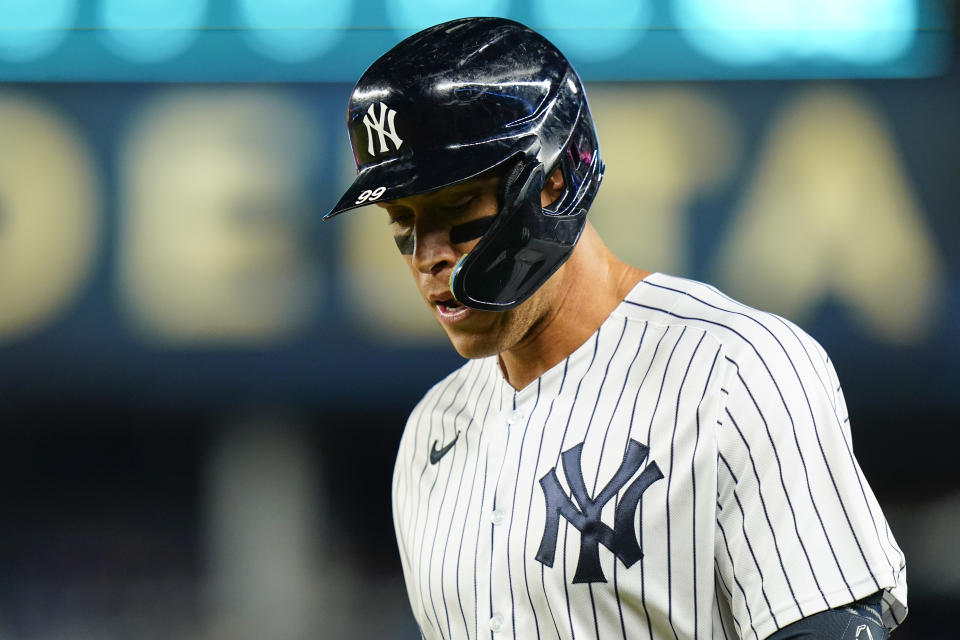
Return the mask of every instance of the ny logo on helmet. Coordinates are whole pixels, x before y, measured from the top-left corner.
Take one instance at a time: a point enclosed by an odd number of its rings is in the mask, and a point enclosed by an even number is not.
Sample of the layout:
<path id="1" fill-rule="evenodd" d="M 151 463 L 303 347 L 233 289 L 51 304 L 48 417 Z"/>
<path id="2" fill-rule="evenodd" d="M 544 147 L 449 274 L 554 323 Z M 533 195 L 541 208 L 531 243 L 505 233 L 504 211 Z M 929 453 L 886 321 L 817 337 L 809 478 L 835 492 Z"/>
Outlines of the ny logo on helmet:
<path id="1" fill-rule="evenodd" d="M 376 154 L 373 137 L 374 130 L 379 136 L 379 153 L 390 151 L 387 141 L 387 137 L 391 140 L 398 151 L 404 141 L 396 134 L 395 123 L 396 112 L 382 102 L 377 105 L 370 105 L 363 119 L 367 131 L 368 145 L 368 153 L 372 155 Z M 375 111 L 378 105 L 380 109 L 378 118 Z"/>
<path id="2" fill-rule="evenodd" d="M 544 534 L 535 559 L 549 567 L 553 567 L 561 514 L 581 533 L 579 558 L 572 583 L 606 582 L 599 560 L 599 544 L 603 544 L 628 568 L 643 556 L 635 531 L 634 522 L 642 495 L 648 487 L 664 476 L 656 463 L 651 461 L 621 496 L 615 510 L 615 521 L 613 530 L 601 520 L 601 510 L 628 482 L 639 469 L 648 454 L 648 447 L 632 439 L 628 443 L 624 459 L 611 481 L 592 499 L 587 492 L 581 469 L 582 442 L 562 454 L 563 469 L 575 503 L 561 487 L 554 467 L 539 480 L 546 502 L 546 518 Z"/>

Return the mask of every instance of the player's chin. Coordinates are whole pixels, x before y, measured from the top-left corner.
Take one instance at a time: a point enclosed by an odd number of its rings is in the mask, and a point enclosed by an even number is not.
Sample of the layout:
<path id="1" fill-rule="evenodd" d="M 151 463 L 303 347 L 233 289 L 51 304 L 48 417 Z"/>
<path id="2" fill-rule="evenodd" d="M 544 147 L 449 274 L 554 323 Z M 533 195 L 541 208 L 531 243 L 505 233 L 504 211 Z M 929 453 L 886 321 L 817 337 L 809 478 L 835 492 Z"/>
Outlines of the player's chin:
<path id="1" fill-rule="evenodd" d="M 483 358 L 500 353 L 499 345 L 496 341 L 491 339 L 489 333 L 474 333 L 466 331 L 462 329 L 443 327 L 454 349 L 463 357 L 469 359 Z"/>

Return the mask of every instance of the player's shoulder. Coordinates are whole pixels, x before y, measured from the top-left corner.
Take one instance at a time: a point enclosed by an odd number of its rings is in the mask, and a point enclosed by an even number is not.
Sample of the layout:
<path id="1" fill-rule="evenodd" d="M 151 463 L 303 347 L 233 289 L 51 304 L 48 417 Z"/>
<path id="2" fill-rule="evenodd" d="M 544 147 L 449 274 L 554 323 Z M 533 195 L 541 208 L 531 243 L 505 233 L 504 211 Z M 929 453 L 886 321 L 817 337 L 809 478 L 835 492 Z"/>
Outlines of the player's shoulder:
<path id="1" fill-rule="evenodd" d="M 418 430 L 429 429 L 446 415 L 456 416 L 462 414 L 470 398 L 476 398 L 478 387 L 489 386 L 490 379 L 495 378 L 496 357 L 469 360 L 430 387 L 412 410 L 407 420 L 404 437 L 412 437 L 412 433 Z"/>
<path id="2" fill-rule="evenodd" d="M 775 361 L 801 359 L 827 360 L 826 353 L 816 340 L 793 322 L 773 313 L 758 309 L 737 300 L 709 284 L 691 279 L 655 272 L 639 283 L 625 299 L 620 309 L 633 318 L 663 325 L 680 326 L 703 331 L 719 344 L 726 358 L 738 364 L 768 360 Z"/>

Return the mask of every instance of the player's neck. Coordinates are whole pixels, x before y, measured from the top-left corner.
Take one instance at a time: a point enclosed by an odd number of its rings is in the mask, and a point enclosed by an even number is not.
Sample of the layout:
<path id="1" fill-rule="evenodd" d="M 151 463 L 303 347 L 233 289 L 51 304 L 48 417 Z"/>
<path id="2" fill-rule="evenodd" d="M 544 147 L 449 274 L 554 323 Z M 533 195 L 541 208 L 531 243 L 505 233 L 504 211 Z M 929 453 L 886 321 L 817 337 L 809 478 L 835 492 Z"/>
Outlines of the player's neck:
<path id="1" fill-rule="evenodd" d="M 514 347 L 500 354 L 501 369 L 508 382 L 516 389 L 523 389 L 552 367 L 561 362 L 589 339 L 636 284 L 649 274 L 617 259 L 606 247 L 593 228 L 588 225 L 573 254 L 558 274 L 560 281 L 552 283 L 557 292 L 548 311 L 530 334 Z"/>

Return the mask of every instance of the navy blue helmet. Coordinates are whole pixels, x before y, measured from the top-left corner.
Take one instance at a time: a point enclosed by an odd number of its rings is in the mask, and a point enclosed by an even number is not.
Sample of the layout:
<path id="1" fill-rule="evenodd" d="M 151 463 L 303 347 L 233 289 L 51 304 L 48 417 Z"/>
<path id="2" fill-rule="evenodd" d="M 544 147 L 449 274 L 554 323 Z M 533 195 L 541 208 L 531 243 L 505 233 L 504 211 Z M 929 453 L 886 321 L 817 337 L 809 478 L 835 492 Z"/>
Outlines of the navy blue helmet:
<path id="1" fill-rule="evenodd" d="M 563 54 L 544 37 L 517 22 L 499 18 L 464 18 L 434 26 L 408 37 L 373 63 L 356 84 L 349 102 L 347 123 L 358 170 L 356 179 L 325 219 L 359 206 L 434 191 L 497 169 L 501 174 L 498 215 L 476 246 L 457 263 L 451 277 L 451 293 L 464 305 L 483 310 L 508 310 L 528 299 L 569 257 L 585 226 L 587 212 L 604 173 L 596 134 L 581 81 Z M 540 194 L 547 177 L 560 168 L 566 186 L 559 200 L 542 208 Z"/>

